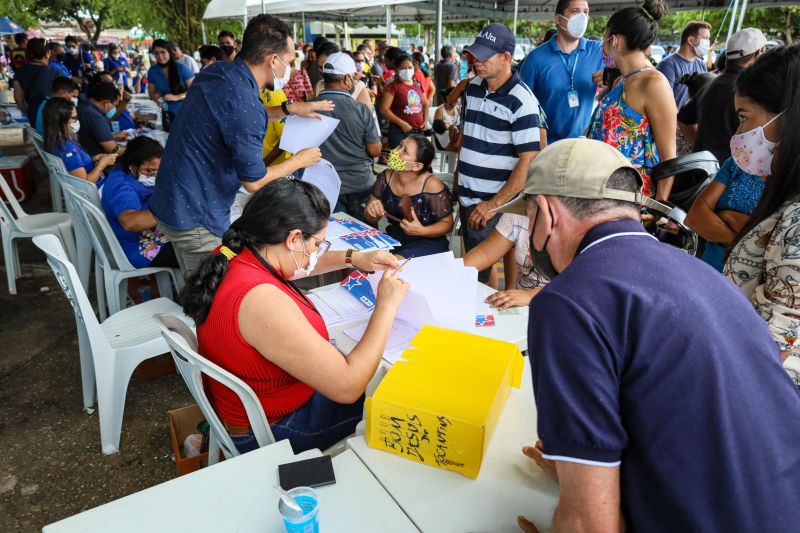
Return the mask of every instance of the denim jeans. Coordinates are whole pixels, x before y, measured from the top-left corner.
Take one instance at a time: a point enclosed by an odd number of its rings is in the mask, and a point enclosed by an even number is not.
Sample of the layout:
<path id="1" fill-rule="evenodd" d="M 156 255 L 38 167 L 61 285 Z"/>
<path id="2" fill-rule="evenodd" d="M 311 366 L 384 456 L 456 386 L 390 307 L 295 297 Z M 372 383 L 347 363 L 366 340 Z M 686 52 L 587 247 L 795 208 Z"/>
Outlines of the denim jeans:
<path id="1" fill-rule="evenodd" d="M 330 400 L 317 391 L 303 406 L 271 425 L 271 430 L 276 441 L 289 439 L 295 454 L 314 448 L 324 450 L 355 432 L 356 425 L 363 417 L 364 395 L 352 404 L 340 404 Z M 246 453 L 259 447 L 251 427 L 247 435 L 235 436 L 231 435 L 234 444 L 240 453 Z"/>

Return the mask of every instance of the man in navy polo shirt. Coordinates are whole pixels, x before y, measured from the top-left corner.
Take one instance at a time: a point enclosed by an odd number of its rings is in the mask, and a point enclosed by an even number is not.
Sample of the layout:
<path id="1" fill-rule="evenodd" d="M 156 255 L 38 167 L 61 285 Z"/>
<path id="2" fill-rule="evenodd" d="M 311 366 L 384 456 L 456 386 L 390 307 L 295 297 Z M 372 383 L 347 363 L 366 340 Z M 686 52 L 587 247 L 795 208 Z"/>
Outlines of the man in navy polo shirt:
<path id="1" fill-rule="evenodd" d="M 618 151 L 597 140 L 567 139 L 546 147 L 530 167 L 522 197 L 505 208 L 529 216 L 532 258 L 540 272 L 552 272 L 551 282 L 531 301 L 528 339 L 540 442 L 523 450 L 560 483 L 560 494 L 552 530 L 637 531 L 797 531 L 800 518 L 800 394 L 782 368 L 780 356 L 768 329 L 741 292 L 707 265 L 657 240 L 643 230 L 637 205 L 641 200 L 641 177 Z M 537 531 L 534 525 L 520 516 L 519 523 L 524 531 Z"/>
<path id="2" fill-rule="evenodd" d="M 540 118 L 538 102 L 530 90 L 511 69 L 512 54 L 515 48 L 515 38 L 511 30 L 502 24 L 495 23 L 484 27 L 468 50 L 475 60 L 476 77 L 466 86 L 466 107 L 463 124 L 463 134 L 457 172 L 458 195 L 461 206 L 459 211 L 466 250 L 471 250 L 488 237 L 498 220 L 493 210 L 514 197 L 522 188 L 527 167 L 539 151 L 544 125 Z M 479 280 L 485 283 L 490 280 L 491 268 L 479 272 Z"/>
<path id="3" fill-rule="evenodd" d="M 583 38 L 589 19 L 589 4 L 584 0 L 559 0 L 555 9 L 557 34 L 528 54 L 520 69 L 520 77 L 534 93 L 546 114 L 548 127 L 547 135 L 549 144 L 561 139 L 582 136 L 589 123 L 597 89 L 597 80 L 601 79 L 603 66 L 601 53 L 602 43 Z"/>
<path id="4" fill-rule="evenodd" d="M 95 85 L 88 99 L 79 101 L 77 109 L 79 119 L 81 126 L 78 133 L 78 140 L 82 148 L 88 152 L 93 157 L 99 154 L 115 153 L 121 149 L 117 141 L 125 141 L 128 137 L 127 132 L 113 133 L 110 120 L 116 113 L 117 104 L 120 99 L 119 89 L 112 82 L 101 82 Z"/>
<path id="5" fill-rule="evenodd" d="M 281 21 L 269 15 L 259 15 L 251 20 L 244 33 L 242 47 L 234 60 L 218 62 L 208 66 L 195 78 L 170 133 L 160 167 L 150 207 L 158 222 L 158 228 L 173 244 L 181 268 L 187 276 L 208 253 L 220 244 L 222 235 L 230 224 L 230 210 L 240 186 L 253 193 L 270 181 L 316 163 L 321 159 L 319 147 L 302 150 L 288 160 L 266 167 L 262 158 L 263 141 L 266 134 L 267 120 L 277 120 L 289 114 L 318 118 L 316 111 L 330 111 L 335 106 L 330 101 L 293 103 L 265 109 L 259 95 L 261 88 L 279 89 L 287 83 L 295 53 L 291 30 Z"/>

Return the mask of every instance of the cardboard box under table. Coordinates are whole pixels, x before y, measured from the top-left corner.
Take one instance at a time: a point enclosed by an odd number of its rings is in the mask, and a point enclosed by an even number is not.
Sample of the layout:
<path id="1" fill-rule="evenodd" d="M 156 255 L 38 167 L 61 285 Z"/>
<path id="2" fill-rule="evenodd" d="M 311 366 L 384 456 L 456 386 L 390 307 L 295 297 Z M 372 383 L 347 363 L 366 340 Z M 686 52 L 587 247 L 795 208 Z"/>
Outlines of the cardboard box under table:
<path id="1" fill-rule="evenodd" d="M 474 479 L 478 476 L 484 453 L 505 405 L 510 389 L 520 387 L 524 361 L 521 353 L 515 344 L 426 325 L 415 337 L 410 348 L 403 352 L 404 361 L 398 361 L 388 372 L 372 396 L 366 400 L 366 438 L 368 445 L 429 465 L 457 472 Z"/>
<path id="2" fill-rule="evenodd" d="M 178 474 L 179 476 L 193 472 L 208 465 L 208 451 L 193 457 L 186 458 L 183 449 L 183 443 L 188 435 L 199 432 L 197 428 L 198 424 L 206 419 L 197 404 L 193 404 L 188 406 L 168 412 L 169 419 L 172 450 L 174 455 Z"/>

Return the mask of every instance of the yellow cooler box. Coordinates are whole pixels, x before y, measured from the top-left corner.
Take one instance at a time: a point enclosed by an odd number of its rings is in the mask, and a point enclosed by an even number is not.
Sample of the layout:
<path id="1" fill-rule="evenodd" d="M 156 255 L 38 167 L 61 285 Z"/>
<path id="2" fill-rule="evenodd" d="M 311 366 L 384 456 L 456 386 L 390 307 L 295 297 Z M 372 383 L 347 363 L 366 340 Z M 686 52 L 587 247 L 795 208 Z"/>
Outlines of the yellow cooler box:
<path id="1" fill-rule="evenodd" d="M 471 478 L 477 478 L 486 448 L 503 409 L 511 387 L 519 388 L 523 366 L 523 357 L 515 344 L 426 325 L 416 336 L 402 356 L 407 360 L 397 362 L 383 379 L 372 397 L 366 399 L 366 437 L 368 445 L 429 465 L 457 472 Z"/>

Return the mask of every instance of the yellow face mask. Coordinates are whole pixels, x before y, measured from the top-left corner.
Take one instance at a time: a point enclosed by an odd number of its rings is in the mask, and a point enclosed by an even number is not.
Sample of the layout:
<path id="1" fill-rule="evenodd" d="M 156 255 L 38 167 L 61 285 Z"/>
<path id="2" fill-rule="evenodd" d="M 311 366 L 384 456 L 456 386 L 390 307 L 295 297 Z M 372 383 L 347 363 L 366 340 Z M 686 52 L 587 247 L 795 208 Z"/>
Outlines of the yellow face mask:
<path id="1" fill-rule="evenodd" d="M 392 149 L 387 160 L 387 165 L 389 169 L 396 171 L 402 171 L 406 170 L 407 162 L 401 159 L 397 150 L 396 149 Z"/>

